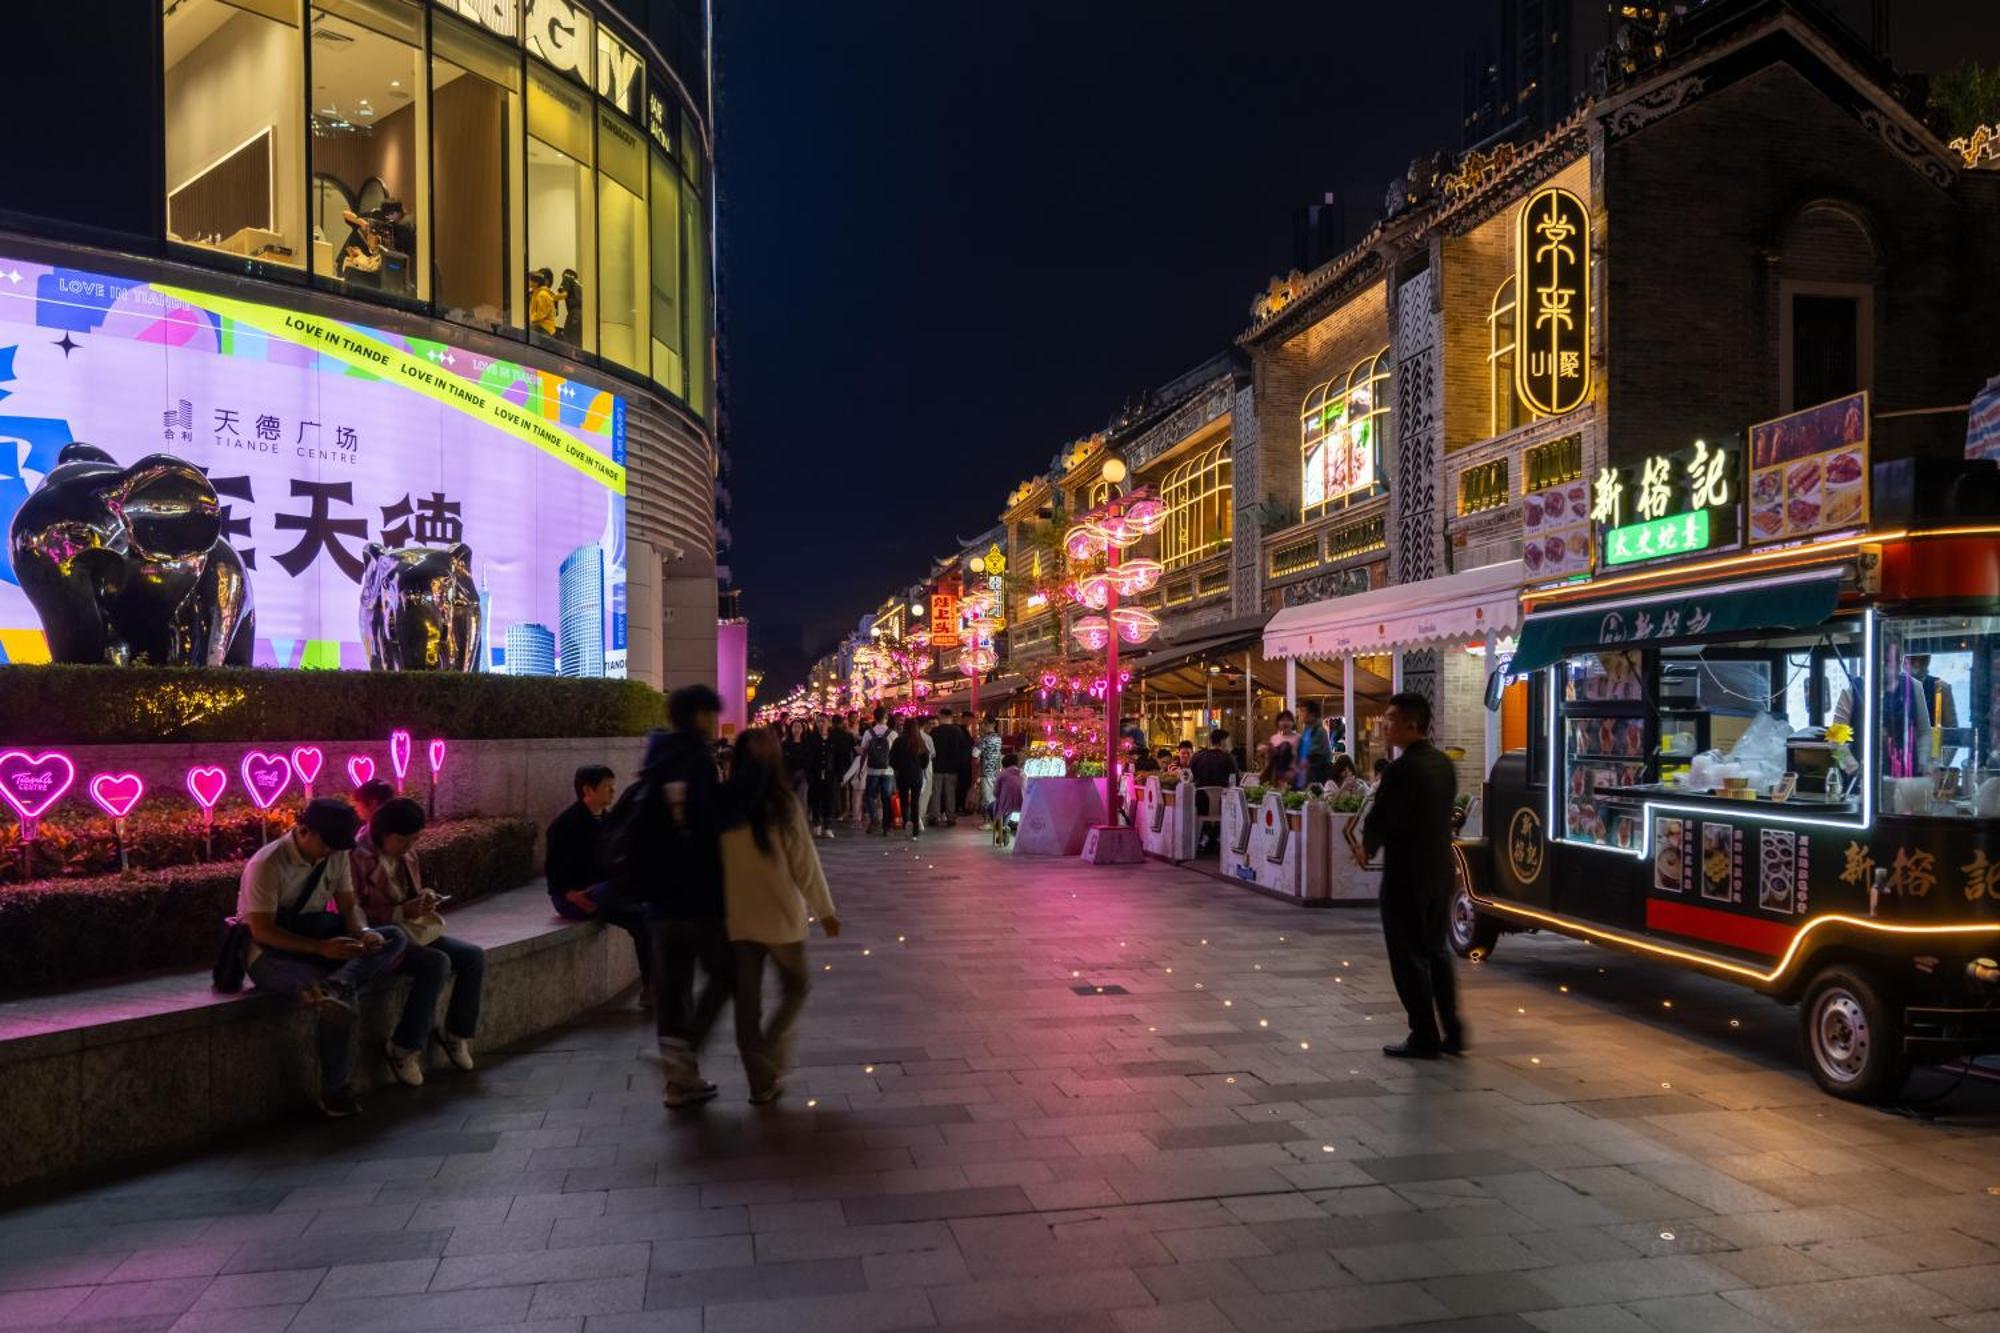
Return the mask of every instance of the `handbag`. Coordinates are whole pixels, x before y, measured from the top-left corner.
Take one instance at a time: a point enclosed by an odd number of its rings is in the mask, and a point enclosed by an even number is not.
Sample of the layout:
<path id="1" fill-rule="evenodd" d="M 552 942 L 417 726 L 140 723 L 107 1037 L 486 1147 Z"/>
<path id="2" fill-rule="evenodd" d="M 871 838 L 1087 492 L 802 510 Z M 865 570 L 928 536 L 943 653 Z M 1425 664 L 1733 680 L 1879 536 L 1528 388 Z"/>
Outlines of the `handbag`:
<path id="1" fill-rule="evenodd" d="M 226 920 L 222 943 L 212 970 L 212 989 L 224 993 L 236 993 L 241 990 L 247 971 L 247 951 L 252 938 L 247 923 L 238 916 Z M 290 909 L 280 907 L 276 917 L 282 927 L 294 933 L 321 938 L 332 938 L 345 929 L 345 923 L 336 913 L 307 913 L 302 910 L 305 903 L 310 900 L 325 872 L 328 862 L 323 859 L 314 866 Z M 311 917 L 322 917 L 338 928 L 321 935 Z"/>

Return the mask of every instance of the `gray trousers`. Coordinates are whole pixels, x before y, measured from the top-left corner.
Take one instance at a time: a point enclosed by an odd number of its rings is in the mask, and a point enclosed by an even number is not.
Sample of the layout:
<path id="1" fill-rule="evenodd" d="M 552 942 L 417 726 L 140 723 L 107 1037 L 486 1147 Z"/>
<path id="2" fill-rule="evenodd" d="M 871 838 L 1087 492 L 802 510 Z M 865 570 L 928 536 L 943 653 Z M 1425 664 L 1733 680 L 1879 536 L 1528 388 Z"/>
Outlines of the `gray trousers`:
<path id="1" fill-rule="evenodd" d="M 795 1027 L 810 988 L 803 942 L 773 945 L 740 940 L 732 942 L 735 956 L 735 983 L 734 1006 L 739 1052 L 753 1092 L 766 1091 L 779 1080 L 790 1066 Z M 780 1003 L 766 1024 L 763 1013 L 765 959 L 772 963 L 779 980 Z"/>

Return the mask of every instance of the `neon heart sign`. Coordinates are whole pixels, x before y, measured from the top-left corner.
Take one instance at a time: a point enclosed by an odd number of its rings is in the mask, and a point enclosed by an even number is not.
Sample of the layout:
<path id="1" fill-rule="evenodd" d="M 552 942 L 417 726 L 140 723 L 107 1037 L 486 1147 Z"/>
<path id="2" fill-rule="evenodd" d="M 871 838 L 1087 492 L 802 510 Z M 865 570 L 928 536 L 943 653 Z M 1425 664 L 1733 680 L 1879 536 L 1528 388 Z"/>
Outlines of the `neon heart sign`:
<path id="1" fill-rule="evenodd" d="M 292 768 L 286 755 L 251 751 L 243 756 L 239 770 L 245 788 L 259 811 L 266 811 L 271 807 L 289 784 L 292 776 Z"/>
<path id="2" fill-rule="evenodd" d="M 391 761 L 399 786 L 406 775 L 411 758 L 412 742 L 408 730 L 397 729 L 391 732 L 390 741 Z"/>
<path id="3" fill-rule="evenodd" d="M 372 758 L 364 755 L 356 755 L 347 759 L 345 766 L 347 775 L 352 786 L 358 788 L 372 780 L 375 774 L 375 764 Z"/>
<path id="4" fill-rule="evenodd" d="M 323 754 L 318 746 L 303 746 L 292 749 L 290 758 L 291 764 L 302 784 L 309 787 L 315 782 L 323 766 Z"/>
<path id="5" fill-rule="evenodd" d="M 100 773 L 93 776 L 87 786 L 90 797 L 107 815 L 116 820 L 124 819 L 143 796 L 144 781 L 135 773 Z"/>
<path id="6" fill-rule="evenodd" d="M 227 772 L 221 768 L 214 766 L 196 766 L 189 769 L 186 775 L 186 785 L 191 798 L 206 812 L 212 811 L 227 788 Z"/>
<path id="7" fill-rule="evenodd" d="M 74 782 L 75 766 L 68 756 L 54 750 L 31 756 L 20 749 L 0 753 L 0 795 L 24 823 L 36 821 L 59 801 Z"/>
<path id="8" fill-rule="evenodd" d="M 427 748 L 427 757 L 430 772 L 434 778 L 441 770 L 444 765 L 447 753 L 447 742 L 441 738 L 437 738 L 430 741 Z"/>

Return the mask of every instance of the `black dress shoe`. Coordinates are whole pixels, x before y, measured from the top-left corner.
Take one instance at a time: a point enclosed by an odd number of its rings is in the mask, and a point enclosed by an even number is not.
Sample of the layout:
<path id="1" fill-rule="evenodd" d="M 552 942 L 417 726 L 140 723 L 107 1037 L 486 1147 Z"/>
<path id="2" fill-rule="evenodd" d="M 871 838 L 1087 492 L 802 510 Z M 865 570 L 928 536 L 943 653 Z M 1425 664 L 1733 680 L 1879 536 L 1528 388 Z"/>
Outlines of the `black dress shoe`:
<path id="1" fill-rule="evenodd" d="M 1401 1044 L 1386 1045 L 1382 1048 L 1384 1054 L 1391 1057 L 1407 1059 L 1434 1060 L 1441 1057 L 1440 1048 L 1416 1044 L 1407 1040 Z"/>
<path id="2" fill-rule="evenodd" d="M 1464 1054 L 1467 1049 L 1463 1034 L 1444 1037 L 1439 1049 L 1444 1055 L 1459 1056 Z"/>

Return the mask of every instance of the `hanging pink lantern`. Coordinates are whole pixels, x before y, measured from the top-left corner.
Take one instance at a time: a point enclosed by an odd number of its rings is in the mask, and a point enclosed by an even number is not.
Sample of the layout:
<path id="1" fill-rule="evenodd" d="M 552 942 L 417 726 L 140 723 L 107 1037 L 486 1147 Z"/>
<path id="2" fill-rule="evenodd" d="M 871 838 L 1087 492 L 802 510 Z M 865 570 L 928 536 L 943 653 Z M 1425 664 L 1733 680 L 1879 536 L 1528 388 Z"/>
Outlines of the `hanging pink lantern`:
<path id="1" fill-rule="evenodd" d="M 1083 578 L 1078 584 L 1077 601 L 1091 609 L 1101 611 L 1108 606 L 1111 593 L 1118 585 L 1118 580 L 1106 573 L 1096 573 Z"/>
<path id="2" fill-rule="evenodd" d="M 1146 496 L 1127 502 L 1122 513 L 1126 523 L 1140 535 L 1150 535 L 1158 532 L 1163 525 L 1166 515 L 1165 507 L 1159 499 L 1151 496 Z"/>
<path id="3" fill-rule="evenodd" d="M 1082 561 L 1090 559 L 1102 553 L 1104 546 L 1103 534 L 1095 523 L 1083 522 L 1071 527 L 1064 538 L 1064 550 L 1071 560 Z"/>
<path id="4" fill-rule="evenodd" d="M 1072 628 L 1072 635 L 1085 651 L 1094 652 L 1103 650 L 1109 644 L 1110 624 L 1103 616 L 1092 615 L 1077 619 Z"/>
<path id="5" fill-rule="evenodd" d="M 1158 560 L 1144 559 L 1122 560 L 1114 572 L 1120 594 L 1129 597 L 1144 594 L 1156 587 L 1164 571 L 1163 565 Z"/>
<path id="6" fill-rule="evenodd" d="M 1122 607 L 1111 613 L 1121 641 L 1135 645 L 1146 642 L 1159 628 L 1159 620 L 1148 611 L 1137 607 Z"/>

